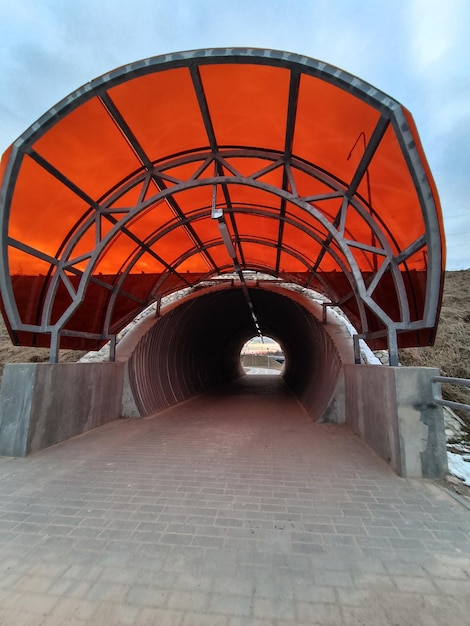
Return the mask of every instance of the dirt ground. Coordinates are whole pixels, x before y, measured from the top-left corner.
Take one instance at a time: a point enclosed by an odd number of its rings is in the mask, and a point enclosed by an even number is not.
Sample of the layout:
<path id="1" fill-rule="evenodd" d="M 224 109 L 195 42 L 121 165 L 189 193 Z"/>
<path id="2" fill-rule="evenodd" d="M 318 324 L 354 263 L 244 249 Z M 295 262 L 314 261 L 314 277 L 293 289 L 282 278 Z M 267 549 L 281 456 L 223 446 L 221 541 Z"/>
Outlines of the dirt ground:
<path id="1" fill-rule="evenodd" d="M 1 315 L 0 316 L 0 379 L 3 369 L 5 363 L 17 363 L 40 362 L 48 361 L 49 357 L 49 350 L 46 348 L 20 347 L 13 345 Z M 78 361 L 80 357 L 86 353 L 82 351 L 66 350 L 60 350 L 60 362 L 71 362 Z"/>
<path id="2" fill-rule="evenodd" d="M 400 351 L 400 362 L 404 365 L 411 365 L 435 367 L 439 368 L 442 374 L 447 376 L 470 379 L 470 269 L 460 271 L 446 272 L 442 305 L 439 325 L 434 346 L 422 348 L 411 348 Z M 447 399 L 470 404 L 470 389 L 452 386 L 442 388 L 443 397 Z M 462 418 L 470 425 L 469 414 L 459 413 Z"/>

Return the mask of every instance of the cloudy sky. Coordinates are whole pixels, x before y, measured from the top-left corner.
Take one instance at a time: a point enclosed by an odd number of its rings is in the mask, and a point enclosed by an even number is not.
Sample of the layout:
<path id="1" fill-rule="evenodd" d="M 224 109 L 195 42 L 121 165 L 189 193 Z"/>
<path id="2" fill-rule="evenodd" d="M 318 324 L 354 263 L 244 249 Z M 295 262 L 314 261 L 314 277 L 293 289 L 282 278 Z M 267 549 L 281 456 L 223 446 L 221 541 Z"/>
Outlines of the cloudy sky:
<path id="1" fill-rule="evenodd" d="M 447 237 L 447 269 L 470 268 L 470 97 L 470 1 L 463 0 L 0 0 L 0 154 L 43 113 L 66 95 L 91 79 L 121 65 L 143 58 L 169 52 L 209 47 L 248 46 L 286 50 L 326 61 L 366 80 L 404 104 L 413 114 L 440 194 Z"/>

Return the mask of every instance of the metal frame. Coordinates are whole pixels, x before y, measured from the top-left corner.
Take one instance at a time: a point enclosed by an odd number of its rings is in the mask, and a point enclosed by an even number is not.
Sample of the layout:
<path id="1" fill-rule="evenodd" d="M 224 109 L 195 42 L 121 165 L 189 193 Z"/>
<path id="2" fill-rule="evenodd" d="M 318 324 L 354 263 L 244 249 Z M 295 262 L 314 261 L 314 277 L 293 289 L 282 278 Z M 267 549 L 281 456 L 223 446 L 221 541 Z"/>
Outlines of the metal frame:
<path id="1" fill-rule="evenodd" d="M 391 364 L 397 362 L 397 332 L 433 327 L 437 322 L 440 299 L 442 242 L 437 211 L 424 165 L 416 147 L 411 141 L 412 132 L 400 105 L 385 94 L 341 70 L 308 58 L 270 50 L 238 49 L 218 49 L 166 55 L 132 64 L 92 81 L 54 107 L 14 143 L 0 193 L 0 246 L 3 262 L 0 272 L 0 286 L 5 312 L 12 330 L 51 334 L 51 360 L 56 360 L 61 335 L 93 337 L 87 332 L 63 329 L 83 300 L 90 281 L 110 290 L 100 340 L 114 337 L 119 328 L 111 328 L 114 305 L 119 295 L 132 299 L 142 308 L 165 294 L 164 281 L 171 273 L 187 286 L 194 286 L 177 267 L 196 253 L 202 257 L 207 267 L 205 278 L 236 270 L 250 306 L 243 272 L 253 269 L 245 260 L 243 243 L 254 242 L 276 248 L 276 267 L 263 269 L 281 277 L 280 261 L 282 252 L 297 255 L 284 241 L 284 226 L 288 223 L 309 235 L 321 248 L 315 259 L 297 253 L 309 272 L 308 287 L 314 277 L 321 278 L 321 265 L 325 255 L 330 255 L 345 274 L 351 286 L 350 294 L 339 299 L 323 280 L 324 293 L 339 306 L 351 297 L 355 298 L 360 315 L 362 337 L 370 338 L 366 308 L 384 325 L 388 340 Z M 284 147 L 282 152 L 247 146 L 220 146 L 217 141 L 199 70 L 201 65 L 227 62 L 251 63 L 284 67 L 291 72 Z M 351 182 L 347 184 L 309 162 L 298 158 L 292 151 L 301 73 L 316 76 L 355 95 L 375 108 L 381 114 L 368 142 L 364 136 L 364 150 Z M 195 146 L 193 150 L 152 163 L 107 91 L 115 85 L 145 74 L 183 66 L 188 67 L 206 131 L 209 147 Z M 92 97 L 97 97 L 125 137 L 141 164 L 140 168 L 115 185 L 101 198 L 93 199 L 33 149 L 34 143 L 59 119 Z M 64 239 L 54 258 L 8 236 L 8 221 L 15 181 L 25 153 L 85 202 L 89 207 L 75 227 Z M 384 135 L 391 123 L 394 128 L 420 198 L 426 231 L 404 251 L 399 248 L 385 222 L 375 211 L 370 198 L 359 197 L 357 190 Z M 51 264 L 42 298 L 41 317 L 35 325 L 22 323 L 16 305 L 8 264 L 9 245 Z M 407 272 L 406 260 L 422 248 L 428 252 L 429 264 L 424 319 L 417 319 L 408 298 L 404 278 Z M 123 282 L 143 253 L 148 253 L 166 269 L 144 302 L 123 291 Z M 134 252 L 124 263 L 113 285 L 101 280 L 92 274 L 101 257 L 119 234 L 130 238 L 135 244 Z M 240 237 L 236 216 L 244 211 L 280 222 L 276 241 Z M 167 202 L 175 218 L 142 240 L 131 232 L 132 224 L 144 211 L 156 209 L 161 202 Z M 177 259 L 163 259 L 154 248 L 160 238 L 177 228 L 184 229 L 193 245 Z M 374 299 L 374 291 L 387 270 L 392 274 L 400 310 L 400 320 L 394 321 Z M 232 185 L 243 185 L 267 192 L 274 201 L 271 207 L 240 207 L 233 204 L 231 190 Z M 209 185 L 213 190 L 214 205 L 186 214 L 178 200 L 186 190 Z M 296 171 L 306 174 L 326 185 L 332 191 L 314 196 L 299 196 L 296 186 Z M 370 232 L 370 244 L 353 240 L 346 228 L 347 215 L 351 210 L 358 214 Z M 205 243 L 200 238 L 192 225 L 209 214 L 219 223 L 219 237 Z M 58 287 L 62 284 L 67 289 L 72 302 L 55 323 L 50 322 Z M 237 158 L 264 159 L 266 166 L 247 175 L 242 175 L 230 160 Z M 112 205 L 134 186 L 141 186 L 139 201 L 132 207 L 115 209 Z M 90 228 L 95 230 L 95 248 L 74 258 L 74 249 Z M 287 214 L 288 202 L 315 219 L 316 230 Z M 353 250 L 372 254 L 373 260 L 368 277 L 359 268 Z M 218 266 L 211 254 L 211 247 L 220 245 L 226 247 L 229 264 Z M 282 173 L 282 184 L 277 188 L 262 181 L 262 176 L 279 168 Z M 326 214 L 320 203 L 327 198 L 337 198 L 341 206 L 335 216 Z M 169 170 L 194 164 L 193 173 L 183 180 Z M 222 189 L 223 205 L 216 206 L 216 189 Z M 103 219 L 113 226 L 105 235 L 101 229 Z M 79 286 L 74 286 L 68 275 L 77 276 Z M 153 186 L 155 194 L 143 199 Z"/>
<path id="2" fill-rule="evenodd" d="M 470 389 L 470 379 L 457 378 L 444 376 L 436 376 L 431 379 L 431 383 L 433 400 L 436 404 L 458 410 L 464 410 L 470 413 L 470 405 L 468 404 L 442 399 L 441 388 L 443 384 L 447 384 L 466 387 Z"/>

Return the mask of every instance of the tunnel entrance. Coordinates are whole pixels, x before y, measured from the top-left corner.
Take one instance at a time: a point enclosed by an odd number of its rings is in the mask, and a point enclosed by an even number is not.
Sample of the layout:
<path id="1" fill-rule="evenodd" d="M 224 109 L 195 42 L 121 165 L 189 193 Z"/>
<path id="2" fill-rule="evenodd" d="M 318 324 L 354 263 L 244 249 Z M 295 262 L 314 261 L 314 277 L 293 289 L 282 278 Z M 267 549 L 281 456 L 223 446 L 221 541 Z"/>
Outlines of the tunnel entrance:
<path id="1" fill-rule="evenodd" d="M 270 375 L 280 375 L 284 368 L 285 358 L 281 345 L 277 341 L 270 337 L 256 335 L 247 341 L 242 348 L 240 356 L 242 366 L 246 374 L 251 375 L 263 376 Z"/>
<path id="2" fill-rule="evenodd" d="M 248 342 L 253 342 L 254 333 L 253 322 L 241 285 L 227 282 L 223 285 L 216 285 L 192 293 L 162 310 L 160 317 L 146 320 L 132 331 L 118 347 L 115 358 L 126 362 L 130 393 L 135 416 L 147 416 L 194 396 L 226 385 L 246 375 L 243 351 Z M 299 293 L 266 280 L 247 285 L 263 336 L 270 337 L 272 347 L 281 346 L 285 364 L 276 363 L 284 381 L 315 420 L 323 419 L 334 397 L 342 375 L 343 362 L 352 361 L 352 343 L 349 335 L 337 325 L 322 325 L 322 308 Z M 344 338 L 344 346 L 340 346 L 339 336 Z"/>

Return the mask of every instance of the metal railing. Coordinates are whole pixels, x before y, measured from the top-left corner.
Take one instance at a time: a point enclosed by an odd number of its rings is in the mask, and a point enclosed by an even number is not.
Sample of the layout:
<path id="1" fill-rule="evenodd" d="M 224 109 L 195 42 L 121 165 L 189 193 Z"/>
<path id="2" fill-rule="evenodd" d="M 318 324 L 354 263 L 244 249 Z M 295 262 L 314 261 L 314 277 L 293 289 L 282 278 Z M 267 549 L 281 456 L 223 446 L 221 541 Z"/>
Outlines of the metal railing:
<path id="1" fill-rule="evenodd" d="M 443 376 L 436 376 L 431 379 L 433 400 L 437 404 L 455 409 L 465 410 L 470 413 L 470 405 L 468 404 L 458 402 L 442 399 L 441 394 L 441 385 L 446 384 L 462 386 L 470 388 L 470 380 L 462 378 L 455 378 Z"/>

